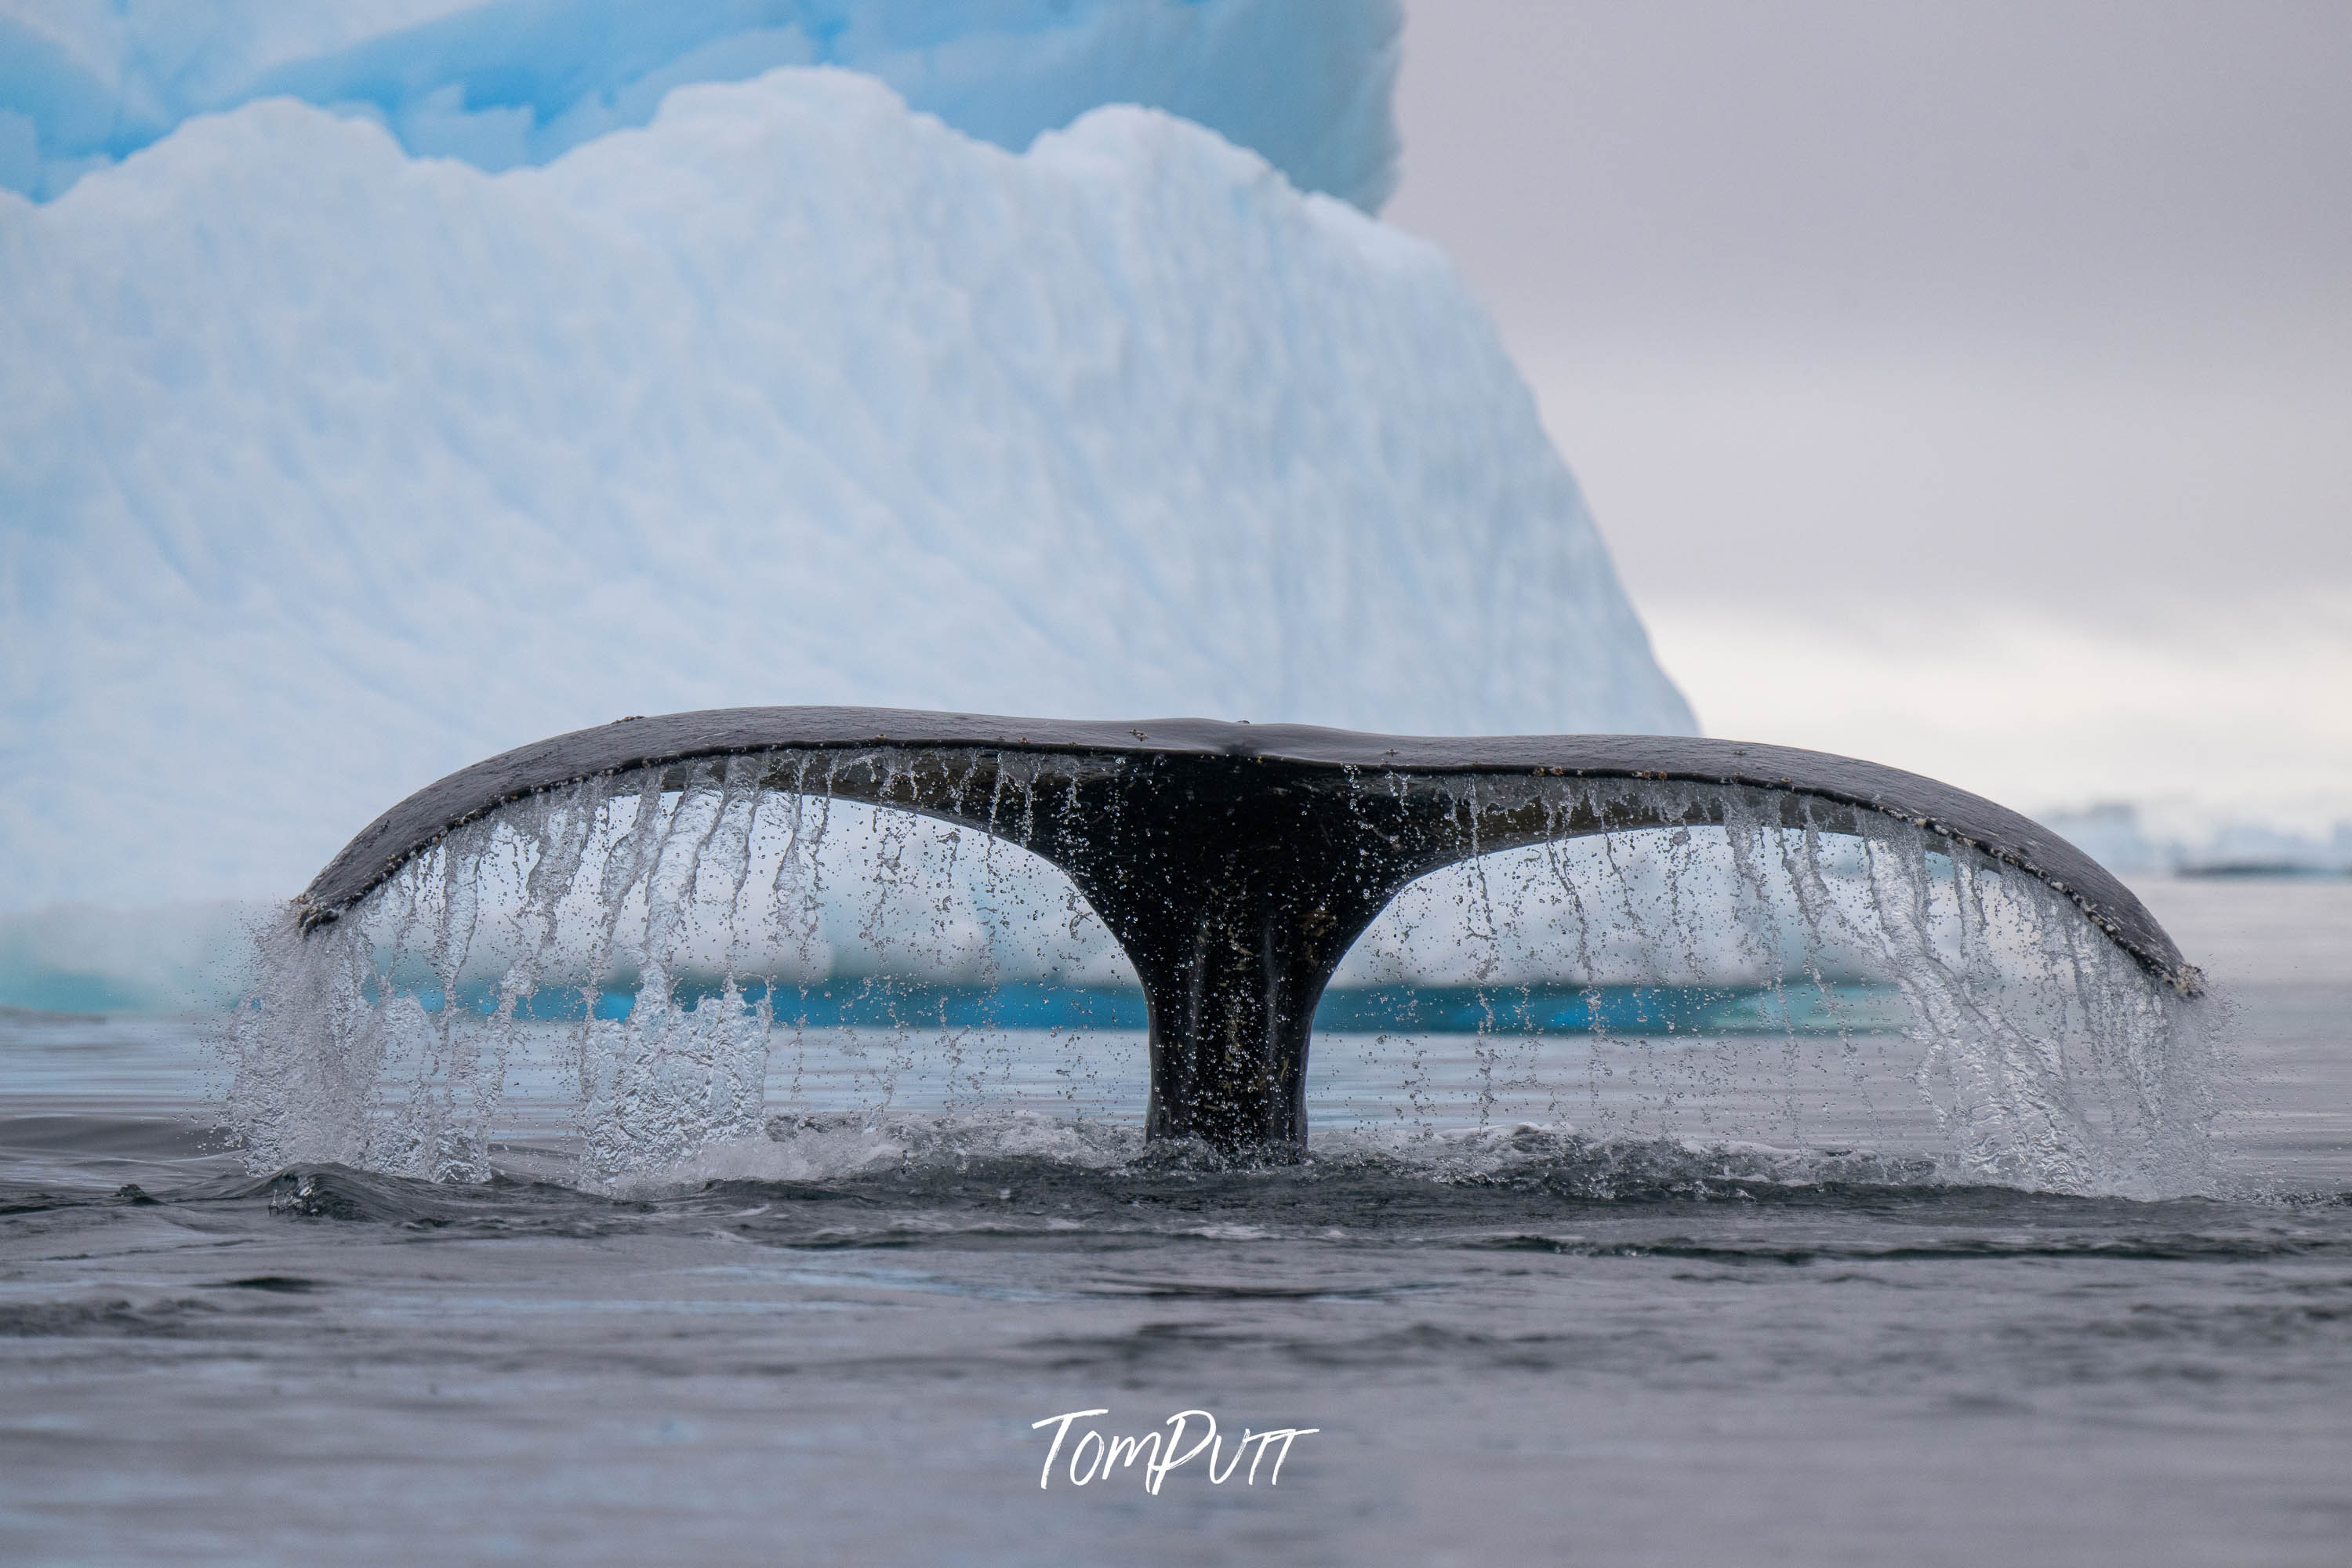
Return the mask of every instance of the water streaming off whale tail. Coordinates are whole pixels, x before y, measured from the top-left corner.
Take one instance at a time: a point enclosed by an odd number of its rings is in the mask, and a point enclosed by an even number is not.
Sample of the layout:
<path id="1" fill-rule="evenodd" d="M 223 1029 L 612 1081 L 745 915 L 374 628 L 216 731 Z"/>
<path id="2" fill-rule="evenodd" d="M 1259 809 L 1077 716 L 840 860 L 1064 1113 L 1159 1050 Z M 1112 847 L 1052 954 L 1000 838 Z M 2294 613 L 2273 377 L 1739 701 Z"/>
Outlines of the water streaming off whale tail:
<path id="1" fill-rule="evenodd" d="M 873 803 L 939 763 L 919 749 L 770 751 L 605 773 L 516 800 L 439 837 L 331 922 L 305 931 L 293 913 L 262 938 L 263 984 L 232 1025 L 230 1112 L 256 1169 L 325 1162 L 440 1180 L 479 1180 L 512 1148 L 559 1150 L 570 1179 L 601 1186 L 693 1174 L 819 1178 L 886 1162 L 1027 1157 L 1089 1168 L 1148 1158 L 1141 1132 L 1148 1075 L 1147 1008 L 1134 967 L 1070 877 L 1027 850 L 1041 815 L 1069 811 L 1077 772 L 1141 765 L 1125 758 L 1004 754 L 957 823 Z M 1317 1166 L 1371 1163 L 1451 1179 L 1546 1178 L 1585 1192 L 1699 1181 L 1957 1181 L 2127 1194 L 2205 1190 L 2218 1037 L 2212 1005 L 2160 981 L 2042 880 L 1890 815 L 1803 805 L 1765 790 L 1629 778 L 1412 778 L 1359 772 L 1342 786 L 1366 796 L 1436 791 L 1465 835 L 1506 814 L 1550 826 L 1412 880 L 1356 940 L 1321 998 L 1306 1086 Z"/>

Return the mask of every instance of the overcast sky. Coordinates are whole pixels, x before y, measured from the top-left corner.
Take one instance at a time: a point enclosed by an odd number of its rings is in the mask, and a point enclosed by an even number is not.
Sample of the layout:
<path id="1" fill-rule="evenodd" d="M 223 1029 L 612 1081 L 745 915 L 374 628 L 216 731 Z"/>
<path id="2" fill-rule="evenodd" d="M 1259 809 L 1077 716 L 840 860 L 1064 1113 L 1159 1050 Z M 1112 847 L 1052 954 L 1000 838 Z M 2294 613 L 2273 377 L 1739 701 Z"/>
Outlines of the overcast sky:
<path id="1" fill-rule="evenodd" d="M 1402 185 L 1384 216 L 1442 243 L 1496 314 L 1656 637 L 1709 731 L 1862 752 L 2042 808 L 2106 795 L 2200 802 L 2311 821 L 2352 815 L 2352 5 L 2338 0 L 1903 3 L 1899 0 L 1406 0 Z"/>

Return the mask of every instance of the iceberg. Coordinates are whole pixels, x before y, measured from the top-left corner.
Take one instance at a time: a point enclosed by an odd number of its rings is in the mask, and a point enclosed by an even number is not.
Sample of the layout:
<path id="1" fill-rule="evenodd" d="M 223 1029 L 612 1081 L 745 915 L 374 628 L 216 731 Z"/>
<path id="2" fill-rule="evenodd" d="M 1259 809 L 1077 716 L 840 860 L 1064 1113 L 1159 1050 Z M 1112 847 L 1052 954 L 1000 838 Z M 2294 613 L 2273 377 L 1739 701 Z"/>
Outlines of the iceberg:
<path id="1" fill-rule="evenodd" d="M 747 82 L 674 89 L 653 121 L 504 174 L 410 154 L 381 126 L 281 98 L 198 119 L 47 205 L 0 193 L 0 683 L 2 910 L 285 896 L 390 799 L 517 742 L 636 713 L 749 703 L 835 702 L 1083 716 L 1180 713 L 1430 732 L 1690 731 L 1578 494 L 1489 322 L 1440 253 L 1326 195 L 1303 195 L 1262 158 L 1163 111 L 1106 107 L 1013 154 L 914 111 L 883 82 L 834 68 L 781 68 Z"/>
<path id="2" fill-rule="evenodd" d="M 1389 106 L 1402 21 L 1398 0 L 729 0 L 690 5 L 635 5 L 623 0 L 341 0 L 331 5 L 288 5 L 278 0 L 0 0 L 0 186 L 47 200 L 192 119 L 273 95 L 291 97 L 382 123 L 411 154 L 458 157 L 489 172 L 543 163 L 613 130 L 646 125 L 668 90 L 689 83 L 745 80 L 779 66 L 841 65 L 888 81 L 910 105 L 1012 152 L 1103 103 L 1129 102 L 1167 110 L 1261 153 L 1297 184 L 1376 210 L 1393 185 L 1398 142 Z"/>
<path id="3" fill-rule="evenodd" d="M 226 1010 L 250 993 L 256 933 L 264 928 L 274 910 L 265 903 L 216 900 L 125 910 L 69 903 L 0 916 L 0 1022 L 10 1009 L 60 1015 L 171 1015 Z"/>
<path id="4" fill-rule="evenodd" d="M 2160 830 L 2144 821 L 2141 808 L 2129 802 L 2103 802 L 2085 807 L 2043 811 L 2039 820 L 2116 874 L 2202 877 L 2352 876 L 2352 821 L 2340 820 L 2314 831 L 2316 824 L 2245 820 L 2228 807 L 2174 801 L 2159 811 L 2165 820 Z"/>

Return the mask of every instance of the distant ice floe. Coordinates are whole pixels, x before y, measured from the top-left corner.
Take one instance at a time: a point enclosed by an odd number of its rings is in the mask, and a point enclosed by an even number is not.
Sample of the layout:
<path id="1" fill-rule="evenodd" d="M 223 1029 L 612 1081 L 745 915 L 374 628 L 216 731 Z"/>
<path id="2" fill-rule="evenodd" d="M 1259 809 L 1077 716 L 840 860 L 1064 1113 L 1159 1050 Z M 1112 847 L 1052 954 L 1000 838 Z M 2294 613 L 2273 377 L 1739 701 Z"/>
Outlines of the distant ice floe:
<path id="1" fill-rule="evenodd" d="M 414 155 L 457 157 L 488 171 L 544 163 L 613 130 L 646 125 L 668 90 L 688 83 L 745 80 L 780 66 L 842 65 L 882 79 L 919 110 L 1013 152 L 1102 103 L 1130 102 L 1168 110 L 1258 152 L 1297 185 L 1376 210 L 1394 184 L 1398 142 L 1389 106 L 1402 18 L 1396 0 L 706 0 L 688 5 L 630 4 L 624 0 L 344 0 L 320 5 L 266 0 L 0 0 L 0 185 L 45 200 L 161 139 L 188 119 L 268 97 L 289 97 L 381 123 Z"/>
<path id="2" fill-rule="evenodd" d="M 278 913 L 275 905 L 260 901 L 211 900 L 124 910 L 81 904 L 57 905 L 35 911 L 0 915 L 0 1007 L 58 1015 L 150 1016 L 215 1011 L 235 1005 L 254 984 L 255 936 Z"/>
<path id="3" fill-rule="evenodd" d="M 2260 876 L 2352 876 L 2352 821 L 2338 821 L 2323 829 L 2235 819 L 2210 812 L 2148 814 L 2134 803 L 2110 801 L 2075 809 L 2045 813 L 2041 820 L 2112 871 L 2124 876 L 2169 875 L 2197 877 Z"/>

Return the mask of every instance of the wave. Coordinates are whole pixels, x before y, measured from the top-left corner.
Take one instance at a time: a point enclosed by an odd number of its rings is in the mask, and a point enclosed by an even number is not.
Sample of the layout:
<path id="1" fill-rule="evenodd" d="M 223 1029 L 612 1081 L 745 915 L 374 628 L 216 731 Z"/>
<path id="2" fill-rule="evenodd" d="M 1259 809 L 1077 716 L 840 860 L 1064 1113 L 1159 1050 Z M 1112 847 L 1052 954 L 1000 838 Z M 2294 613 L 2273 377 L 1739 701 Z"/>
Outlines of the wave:
<path id="1" fill-rule="evenodd" d="M 163 1206 L 264 1211 L 272 1222 L 384 1226 L 453 1237 L 597 1237 L 677 1231 L 804 1251 L 987 1246 L 1119 1250 L 1140 1243 L 1339 1245 L 1667 1260 L 1729 1268 L 2003 1259 L 2137 1259 L 2195 1263 L 2352 1256 L 2352 1240 L 2330 1216 L 2352 1206 L 2352 1193 L 2222 1193 L 2159 1199 L 2059 1194 L 1976 1183 L 1925 1159 L 1864 1152 L 1581 1137 L 1567 1130 L 1525 1126 L 1458 1135 L 1336 1135 L 1295 1165 L 1249 1164 L 1201 1147 L 1147 1145 L 1129 1129 L 1005 1116 L 981 1125 L 792 1125 L 616 1185 L 588 1181 L 560 1149 L 509 1149 L 515 1167 L 479 1182 L 438 1182 L 336 1165 L 302 1165 L 257 1176 L 221 1170 L 178 1186 L 27 1186 L 0 1180 L 0 1214 Z M 258 1275 L 206 1282 L 206 1288 L 296 1295 L 328 1287 L 299 1276 Z M 99 1302 L 76 1333 L 167 1331 Z M 1119 1281 L 1119 1294 L 1152 1293 L 1149 1282 Z"/>
<path id="2" fill-rule="evenodd" d="M 1738 1203 L 1842 1207 L 1890 1201 L 1934 1207 L 1957 1223 L 1970 1224 L 1970 1206 L 2000 1208 L 2021 1198 L 2058 1205 L 2126 1199 L 2141 1204 L 2263 1196 L 2249 1192 L 2068 1194 L 1991 1181 L 1937 1156 L 1853 1147 L 1782 1147 L 1759 1142 L 1582 1134 L 1570 1127 L 1529 1124 L 1464 1130 L 1344 1129 L 1321 1132 L 1304 1159 L 1265 1163 L 1187 1142 L 1147 1142 L 1134 1124 L 1014 1111 L 866 1117 L 845 1114 L 775 1118 L 760 1135 L 715 1142 L 658 1169 L 602 1178 L 561 1141 L 499 1145 L 488 1182 L 437 1182 L 331 1165 L 301 1165 L 248 1180 L 240 1192 L 299 1217 L 385 1220 L 430 1226 L 479 1222 L 508 1227 L 571 1222 L 593 1212 L 598 1224 L 753 1218 L 797 1210 L 812 1242 L 827 1245 L 828 1205 L 848 1224 L 837 1238 L 881 1242 L 875 1226 L 1032 1232 L 1126 1229 L 1234 1240 L 1366 1222 L 1389 1229 L 1402 1217 L 1442 1229 L 1575 1208 Z M 1516 1231 L 1478 1243 L 1504 1248 L 1522 1244 Z M 1553 1237 L 1527 1246 L 1580 1247 Z M 2003 1241 L 1984 1246 L 2011 1252 L 2026 1244 Z M 2334 1194 L 2288 1201 L 2334 1203 Z"/>

